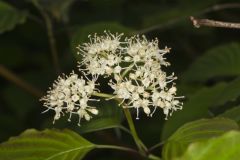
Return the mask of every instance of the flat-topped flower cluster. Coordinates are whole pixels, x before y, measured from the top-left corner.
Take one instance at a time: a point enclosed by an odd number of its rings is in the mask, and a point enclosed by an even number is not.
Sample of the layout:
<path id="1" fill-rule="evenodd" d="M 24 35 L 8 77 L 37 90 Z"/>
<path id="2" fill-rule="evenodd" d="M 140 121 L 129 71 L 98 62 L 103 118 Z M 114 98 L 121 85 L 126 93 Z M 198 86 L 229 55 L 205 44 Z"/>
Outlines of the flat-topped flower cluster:
<path id="1" fill-rule="evenodd" d="M 182 108 L 183 103 L 178 100 L 184 97 L 182 96 L 176 96 L 177 89 L 173 81 L 177 78 L 173 73 L 168 75 L 163 71 L 163 67 L 167 67 L 171 64 L 166 61 L 164 55 L 170 52 L 170 48 L 159 49 L 157 39 L 150 41 L 147 40 L 145 36 L 133 36 L 129 38 L 128 37 L 123 40 L 123 34 L 113 34 L 109 32 L 105 32 L 102 36 L 95 35 L 89 36 L 90 42 L 78 46 L 77 48 L 82 59 L 78 65 L 80 72 L 84 76 L 79 78 L 74 72 L 67 76 L 59 77 L 47 94 L 42 99 L 47 110 L 54 110 L 55 114 L 54 121 L 60 118 L 61 114 L 68 113 L 70 114 L 69 121 L 73 113 L 79 115 L 79 125 L 82 118 L 89 120 L 92 116 L 98 114 L 97 108 L 92 106 L 88 106 L 87 101 L 96 101 L 96 99 L 91 99 L 91 96 L 100 96 L 99 91 L 96 87 L 96 81 L 99 76 L 107 77 L 109 80 L 108 84 L 113 89 L 113 93 L 110 93 L 107 100 L 114 99 L 121 100 L 120 105 L 124 108 L 134 108 L 137 112 L 136 118 L 139 119 L 139 112 L 142 111 L 148 116 L 152 116 L 158 108 L 162 109 L 167 118 L 172 115 L 172 112 Z M 91 81 L 89 77 L 92 77 Z"/>
<path id="2" fill-rule="evenodd" d="M 61 77 L 59 76 L 57 80 L 54 83 L 52 88 L 46 93 L 49 93 L 40 100 L 45 101 L 44 106 L 48 108 L 46 111 L 50 110 L 54 110 L 55 112 L 54 121 L 59 119 L 64 112 L 69 113 L 70 115 L 68 120 L 71 121 L 71 118 L 72 114 L 77 114 L 79 117 L 79 121 L 78 125 L 80 125 L 80 120 L 83 118 L 88 121 L 93 117 L 89 114 L 97 115 L 99 111 L 95 108 L 97 107 L 90 106 L 86 103 L 89 101 L 94 101 L 96 100 L 90 98 L 93 93 L 96 92 L 95 85 L 96 79 L 91 80 L 87 79 L 87 81 L 83 79 L 83 77 L 78 78 L 78 75 L 73 72 L 68 76 L 64 75 Z"/>

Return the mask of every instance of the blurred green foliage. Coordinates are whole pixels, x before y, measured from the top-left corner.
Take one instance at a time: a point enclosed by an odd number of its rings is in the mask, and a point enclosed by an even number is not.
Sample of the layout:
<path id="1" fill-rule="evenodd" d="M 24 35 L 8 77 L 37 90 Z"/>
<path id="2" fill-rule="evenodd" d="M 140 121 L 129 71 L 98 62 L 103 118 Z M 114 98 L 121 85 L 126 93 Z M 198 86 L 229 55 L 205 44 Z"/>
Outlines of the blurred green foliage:
<path id="1" fill-rule="evenodd" d="M 190 21 L 189 16 L 203 17 L 226 21 L 239 22 L 239 13 L 240 7 L 230 7 L 239 4 L 239 0 L 205 0 L 201 1 L 187 0 L 104 0 L 26 0 L 22 1 L 12 0 L 0 0 L 0 70 L 4 67 L 28 83 L 37 88 L 40 94 L 44 93 L 58 75 L 53 64 L 46 25 L 46 16 L 50 19 L 56 44 L 61 72 L 70 73 L 72 68 L 76 69 L 77 60 L 82 57 L 77 56 L 75 48 L 78 44 L 87 41 L 87 35 L 95 33 L 102 33 L 105 29 L 114 32 L 123 32 L 127 35 L 140 34 L 146 34 L 147 38 L 151 39 L 158 37 L 161 49 L 166 46 L 173 48 L 167 58 L 172 65 L 169 71 L 174 71 L 179 78 L 177 85 L 179 94 L 186 96 L 184 107 L 182 111 L 175 112 L 168 121 L 164 121 L 164 116 L 159 110 L 151 119 L 142 115 L 140 120 L 135 122 L 140 137 L 147 146 L 151 146 L 162 141 L 169 141 L 167 145 L 153 151 L 157 155 L 162 156 L 166 159 L 187 159 L 206 146 L 214 146 L 218 143 L 230 145 L 232 141 L 226 142 L 229 136 L 229 140 L 239 139 L 239 133 L 231 132 L 215 139 L 205 140 L 189 140 L 190 146 L 184 142 L 183 146 L 180 141 L 173 140 L 176 134 L 180 136 L 179 131 L 189 125 L 202 122 L 201 118 L 226 117 L 230 119 L 209 119 L 209 125 L 216 122 L 228 126 L 235 126 L 229 129 L 239 129 L 234 122 L 240 123 L 240 108 L 239 104 L 240 90 L 240 38 L 240 30 L 212 28 L 203 27 L 199 29 L 194 28 Z M 105 103 L 100 103 L 99 107 L 107 111 L 89 123 L 83 123 L 80 129 L 74 122 L 68 123 L 64 119 L 52 125 L 53 113 L 40 114 L 44 109 L 39 101 L 39 97 L 31 94 L 8 79 L 0 71 L 0 142 L 6 141 L 9 137 L 18 135 L 25 130 L 29 128 L 43 129 L 48 128 L 69 128 L 94 142 L 130 146 L 134 144 L 130 135 L 126 131 L 126 123 L 118 106 L 110 101 Z M 138 159 L 135 155 L 104 151 L 92 151 L 85 159 L 122 159 Z M 213 127 L 197 128 L 197 130 L 211 129 L 222 130 L 214 124 Z M 203 158 L 210 155 L 216 152 L 209 150 Z M 36 2 L 41 8 L 35 7 Z M 110 89 L 103 86 L 106 91 Z"/>

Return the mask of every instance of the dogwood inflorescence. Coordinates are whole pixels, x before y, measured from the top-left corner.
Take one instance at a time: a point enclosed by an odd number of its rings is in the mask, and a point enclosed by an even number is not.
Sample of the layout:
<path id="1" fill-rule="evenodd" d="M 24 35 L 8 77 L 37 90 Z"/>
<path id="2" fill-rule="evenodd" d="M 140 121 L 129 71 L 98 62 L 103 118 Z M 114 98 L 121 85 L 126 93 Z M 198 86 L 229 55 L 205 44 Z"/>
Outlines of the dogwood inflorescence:
<path id="1" fill-rule="evenodd" d="M 150 41 L 147 40 L 145 36 L 140 36 L 138 35 L 123 39 L 123 34 L 114 34 L 105 31 L 102 36 L 95 35 L 89 36 L 90 42 L 82 44 L 77 47 L 82 60 L 80 61 L 78 66 L 79 70 L 84 76 L 79 78 L 78 75 L 73 72 L 68 76 L 59 77 L 47 94 L 42 99 L 47 110 L 54 110 L 55 114 L 54 121 L 58 119 L 65 113 L 70 113 L 69 121 L 73 113 L 79 115 L 79 125 L 82 118 L 90 120 L 91 116 L 99 114 L 97 108 L 87 104 L 88 101 L 97 101 L 96 99 L 92 99 L 91 96 L 101 95 L 96 93 L 100 92 L 96 87 L 96 81 L 99 76 L 103 76 L 109 80 L 108 85 L 113 89 L 113 93 L 109 94 L 108 100 L 113 99 L 122 100 L 119 104 L 124 108 L 132 108 L 136 109 L 137 113 L 136 119 L 139 119 L 139 114 L 142 110 L 147 116 L 152 116 L 158 108 L 162 109 L 167 118 L 172 115 L 173 111 L 182 109 L 183 103 L 179 101 L 184 97 L 182 96 L 176 96 L 177 89 L 174 82 L 177 78 L 173 73 L 168 75 L 163 71 L 163 67 L 167 67 L 171 64 L 165 60 L 167 59 L 163 56 L 170 52 L 170 48 L 159 49 L 157 39 Z M 89 77 L 92 77 L 91 81 Z"/>
<path id="2" fill-rule="evenodd" d="M 63 75 L 61 78 L 60 75 L 53 85 L 53 87 L 46 93 L 49 93 L 40 100 L 45 101 L 43 106 L 48 107 L 46 111 L 50 110 L 54 110 L 55 111 L 54 122 L 60 118 L 62 113 L 63 116 L 65 112 L 70 114 L 68 120 L 71 121 L 71 118 L 72 114 L 77 114 L 79 117 L 79 121 L 78 125 L 80 125 L 80 120 L 83 118 L 88 121 L 93 117 L 90 115 L 97 115 L 99 111 L 95 108 L 97 107 L 90 106 L 86 103 L 89 101 L 96 101 L 96 99 L 92 99 L 90 98 L 92 93 L 96 91 L 95 87 L 95 83 L 96 79 L 90 80 L 88 79 L 87 81 L 83 79 L 83 77 L 79 78 L 78 75 L 73 72 L 69 76 Z"/>

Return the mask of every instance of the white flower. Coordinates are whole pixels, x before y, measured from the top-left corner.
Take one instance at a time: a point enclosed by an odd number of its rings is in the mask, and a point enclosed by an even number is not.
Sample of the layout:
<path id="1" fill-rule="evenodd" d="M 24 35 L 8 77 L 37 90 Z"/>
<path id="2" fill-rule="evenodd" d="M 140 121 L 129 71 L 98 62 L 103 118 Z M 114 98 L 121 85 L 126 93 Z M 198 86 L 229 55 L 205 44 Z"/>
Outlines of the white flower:
<path id="1" fill-rule="evenodd" d="M 47 109 L 46 111 L 50 110 L 54 110 L 55 114 L 53 123 L 61 117 L 65 113 L 69 113 L 69 122 L 71 119 L 72 114 L 75 114 L 79 116 L 79 121 L 78 125 L 80 125 L 80 120 L 83 118 L 88 121 L 93 117 L 90 115 L 97 115 L 98 111 L 95 107 L 89 106 L 87 102 L 89 101 L 93 101 L 96 99 L 90 99 L 91 95 L 96 91 L 95 87 L 95 83 L 96 79 L 90 80 L 85 81 L 82 76 L 79 79 L 78 75 L 73 72 L 68 76 L 64 75 L 61 77 L 59 76 L 57 80 L 54 82 L 53 86 L 47 93 L 47 95 L 42 98 L 41 101 L 44 101 L 44 106 L 48 108 Z"/>
<path id="2" fill-rule="evenodd" d="M 121 71 L 120 65 L 118 64 L 122 62 L 121 55 L 121 44 L 120 40 L 123 34 L 116 34 L 114 35 L 109 32 L 104 31 L 106 32 L 103 36 L 97 36 L 97 34 L 95 34 L 92 38 L 91 34 L 89 37 L 90 41 L 89 43 L 85 43 L 82 45 L 80 45 L 76 48 L 79 50 L 79 54 L 81 54 L 83 58 L 82 62 L 79 63 L 79 67 L 81 71 L 85 71 L 81 67 L 84 65 L 89 74 L 96 75 L 103 75 L 108 76 L 114 73 L 112 72 L 117 73 Z"/>
<path id="3" fill-rule="evenodd" d="M 182 108 L 182 103 L 178 99 L 184 97 L 177 97 L 176 92 L 177 90 L 173 83 L 176 78 L 173 73 L 169 76 L 162 70 L 162 66 L 168 66 L 170 65 L 163 56 L 171 50 L 166 47 L 163 49 L 159 49 L 158 44 L 158 40 L 156 39 L 153 41 L 148 41 L 145 36 L 134 36 L 130 38 L 126 38 L 125 43 L 127 47 L 123 48 L 121 52 L 122 61 L 125 62 L 124 67 L 121 67 L 122 63 L 118 63 L 121 68 L 114 77 L 115 81 L 111 81 L 109 84 L 114 90 L 115 97 L 118 98 L 123 99 L 122 103 L 126 103 L 124 105 L 125 108 L 135 108 L 137 111 L 137 119 L 139 119 L 139 109 L 142 109 L 147 116 L 152 116 L 156 110 L 158 108 L 162 109 L 166 117 L 171 116 L 172 112 Z"/>

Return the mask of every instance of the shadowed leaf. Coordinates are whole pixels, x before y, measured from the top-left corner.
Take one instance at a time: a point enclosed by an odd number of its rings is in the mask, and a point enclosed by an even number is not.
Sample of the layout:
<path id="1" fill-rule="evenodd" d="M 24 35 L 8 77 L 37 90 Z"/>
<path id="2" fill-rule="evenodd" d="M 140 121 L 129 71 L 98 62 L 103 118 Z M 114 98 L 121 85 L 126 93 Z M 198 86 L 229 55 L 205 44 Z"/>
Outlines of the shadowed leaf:
<path id="1" fill-rule="evenodd" d="M 240 44 L 238 43 L 231 43 L 229 44 L 221 45 L 221 46 L 213 48 L 208 51 L 201 57 L 195 61 L 185 73 L 183 76 L 183 80 L 187 82 L 204 82 L 212 78 L 224 77 L 229 76 L 236 76 L 240 75 Z"/>
<path id="2" fill-rule="evenodd" d="M 27 15 L 28 14 L 24 11 L 20 11 L 16 9 L 10 5 L 2 1 L 0 1 L 0 33 L 2 33 L 6 31 L 12 30 L 17 24 L 21 24 L 25 22 Z"/>

